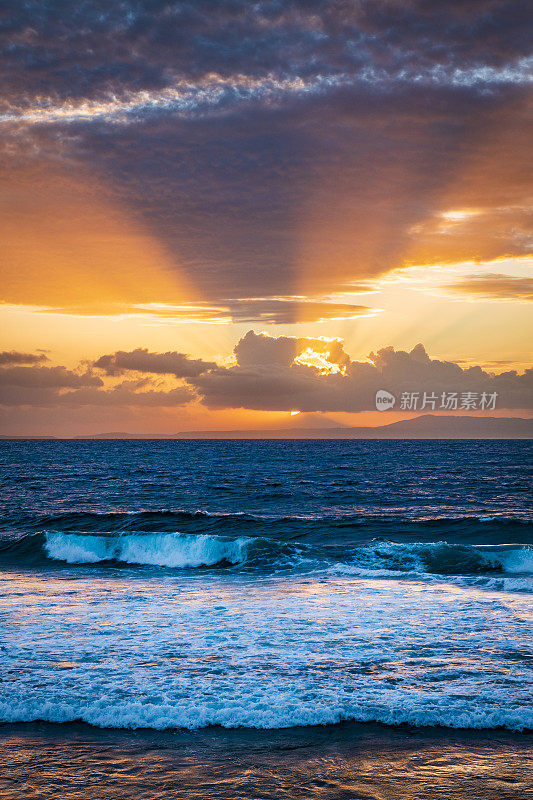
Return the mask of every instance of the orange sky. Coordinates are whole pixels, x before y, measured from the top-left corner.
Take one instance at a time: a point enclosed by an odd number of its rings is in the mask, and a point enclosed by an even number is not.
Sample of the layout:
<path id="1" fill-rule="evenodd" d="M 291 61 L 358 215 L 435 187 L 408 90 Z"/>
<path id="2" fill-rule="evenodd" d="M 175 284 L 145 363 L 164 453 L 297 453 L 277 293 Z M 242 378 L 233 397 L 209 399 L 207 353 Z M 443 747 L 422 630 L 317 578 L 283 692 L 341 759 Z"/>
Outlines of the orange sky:
<path id="1" fill-rule="evenodd" d="M 483 2 L 463 13 L 444 5 L 421 17 L 415 8 L 346 8 L 333 2 L 327 13 L 263 16 L 261 8 L 237 18 L 222 6 L 208 18 L 201 12 L 189 37 L 154 10 L 151 23 L 172 45 L 155 47 L 135 24 L 117 27 L 111 15 L 96 21 L 87 8 L 82 41 L 68 11 L 59 20 L 45 3 L 52 28 L 14 16 L 4 74 L 5 102 L 0 106 L 1 382 L 0 423 L 5 433 L 72 435 L 114 430 L 161 433 L 199 429 L 238 429 L 285 426 L 296 409 L 345 424 L 377 425 L 406 416 L 398 407 L 382 415 L 373 408 L 372 389 L 381 374 L 398 393 L 426 379 L 445 389 L 491 386 L 493 374 L 517 372 L 500 386 L 497 415 L 530 414 L 527 368 L 531 365 L 533 274 L 528 126 L 529 81 L 518 21 L 503 12 L 495 33 L 494 12 Z M 173 369 L 120 367 L 112 374 L 95 365 L 103 355 L 139 353 L 166 354 L 182 365 Z M 342 341 L 340 361 L 324 356 L 324 339 Z M 368 359 L 370 354 L 393 347 L 394 361 Z M 414 348 L 420 341 L 429 356 L 427 364 Z M 256 61 L 251 61 L 244 42 L 254 42 Z M 25 63 L 42 63 L 40 70 L 26 70 Z M 480 35 L 490 21 L 491 39 Z"/>

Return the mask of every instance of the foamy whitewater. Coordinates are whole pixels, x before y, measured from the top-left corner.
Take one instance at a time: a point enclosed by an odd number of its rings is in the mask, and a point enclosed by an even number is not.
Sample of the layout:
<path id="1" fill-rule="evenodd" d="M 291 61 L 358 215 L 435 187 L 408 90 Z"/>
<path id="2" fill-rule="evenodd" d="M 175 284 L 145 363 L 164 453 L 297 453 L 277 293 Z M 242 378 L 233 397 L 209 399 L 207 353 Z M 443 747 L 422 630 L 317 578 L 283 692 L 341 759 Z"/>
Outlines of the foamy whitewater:
<path id="1" fill-rule="evenodd" d="M 208 726 L 263 728 L 333 724 L 346 720 L 461 728 L 533 729 L 532 617 L 533 557 L 527 474 L 532 445 L 523 442 L 5 442 L 0 523 L 1 721 L 84 721 L 104 728 L 200 728 Z"/>

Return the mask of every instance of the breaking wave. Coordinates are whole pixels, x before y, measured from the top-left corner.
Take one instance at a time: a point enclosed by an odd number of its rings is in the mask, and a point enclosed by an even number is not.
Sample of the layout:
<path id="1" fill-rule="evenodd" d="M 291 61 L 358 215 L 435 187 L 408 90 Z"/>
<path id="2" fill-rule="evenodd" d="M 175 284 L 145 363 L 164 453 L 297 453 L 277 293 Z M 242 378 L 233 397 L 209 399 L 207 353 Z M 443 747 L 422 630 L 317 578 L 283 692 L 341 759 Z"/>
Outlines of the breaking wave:
<path id="1" fill-rule="evenodd" d="M 117 537 L 68 534 L 52 532 L 46 534 L 44 548 L 49 558 L 73 564 L 94 563 L 111 560 L 131 564 L 184 568 L 216 565 L 222 563 L 236 564 L 242 562 L 245 558 L 246 547 L 249 542 L 245 539 L 227 540 L 208 535 L 190 535 L 177 533 L 134 535 L 126 535 Z"/>
<path id="2" fill-rule="evenodd" d="M 282 541 L 266 537 L 227 537 L 208 534 L 166 533 L 103 534 L 67 533 L 49 531 L 42 534 L 29 534 L 17 539 L 0 540 L 0 559 L 17 565 L 32 564 L 44 561 L 60 565 L 95 565 L 109 563 L 179 569 L 191 569 L 203 567 L 221 567 L 264 574 L 286 571 L 326 571 L 362 577 L 453 580 L 462 576 L 468 585 L 514 591 L 533 591 L 533 548 L 526 545 L 468 545 L 443 542 L 399 542 L 376 540 L 347 547 L 306 544 L 299 541 Z"/>
<path id="3" fill-rule="evenodd" d="M 524 731 L 533 729 L 533 710 L 526 705 L 506 708 L 495 703 L 493 707 L 447 697 L 443 704 L 435 697 L 425 700 L 422 694 L 399 701 L 397 697 L 376 698 L 376 689 L 366 696 L 348 698 L 329 693 L 311 703 L 299 697 L 298 692 L 256 690 L 245 693 L 242 697 L 209 697 L 203 702 L 193 702 L 189 699 L 161 702 L 130 700 L 90 700 L 79 698 L 54 702 L 27 697 L 0 703 L 0 722 L 22 722 L 43 721 L 57 723 L 82 721 L 99 728 L 197 729 L 212 726 L 231 728 L 281 729 L 296 726 L 334 725 L 343 722 L 377 722 L 389 725 L 409 724 L 417 727 L 438 726 L 461 729 L 482 729 L 503 727 L 511 730 Z"/>

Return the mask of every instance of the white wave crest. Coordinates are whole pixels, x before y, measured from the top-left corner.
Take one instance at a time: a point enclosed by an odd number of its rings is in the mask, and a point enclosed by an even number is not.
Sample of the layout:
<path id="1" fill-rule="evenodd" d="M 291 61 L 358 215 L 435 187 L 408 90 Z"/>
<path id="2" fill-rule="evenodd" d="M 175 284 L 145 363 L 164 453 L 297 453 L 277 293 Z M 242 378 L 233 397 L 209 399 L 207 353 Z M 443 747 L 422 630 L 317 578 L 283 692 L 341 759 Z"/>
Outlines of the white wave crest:
<path id="1" fill-rule="evenodd" d="M 200 534 L 161 533 L 114 536 L 67 534 L 59 532 L 48 532 L 46 535 L 45 548 L 48 557 L 69 563 L 94 563 L 110 560 L 116 560 L 124 563 L 182 568 L 214 565 L 224 560 L 237 565 L 246 559 L 246 547 L 251 540 L 243 538 L 231 540 L 215 536 Z"/>
<path id="2" fill-rule="evenodd" d="M 525 547 L 521 549 L 516 548 L 510 549 L 505 553 L 503 554 L 501 559 L 503 568 L 507 573 L 533 573 L 533 548 L 529 547 Z"/>
<path id="3" fill-rule="evenodd" d="M 185 698 L 179 701 L 150 702 L 145 699 L 109 702 L 108 698 L 83 701 L 73 699 L 49 700 L 19 697 L 0 703 L 0 721 L 9 723 L 39 721 L 62 723 L 81 720 L 96 727 L 107 728 L 197 729 L 217 725 L 227 728 L 243 727 L 247 728 L 268 729 L 337 724 L 344 721 L 379 722 L 389 725 L 408 724 L 421 727 L 438 726 L 461 729 L 482 729 L 502 727 L 515 731 L 531 730 L 533 726 L 533 711 L 526 706 L 511 708 L 484 708 L 479 705 L 450 700 L 445 703 L 430 702 L 422 703 L 417 699 L 392 702 L 377 702 L 375 697 L 363 697 L 350 700 L 333 696 L 317 697 L 313 703 L 306 702 L 290 691 L 262 691 L 258 689 L 251 696 L 215 699 L 210 697 L 201 702 L 193 702 Z"/>

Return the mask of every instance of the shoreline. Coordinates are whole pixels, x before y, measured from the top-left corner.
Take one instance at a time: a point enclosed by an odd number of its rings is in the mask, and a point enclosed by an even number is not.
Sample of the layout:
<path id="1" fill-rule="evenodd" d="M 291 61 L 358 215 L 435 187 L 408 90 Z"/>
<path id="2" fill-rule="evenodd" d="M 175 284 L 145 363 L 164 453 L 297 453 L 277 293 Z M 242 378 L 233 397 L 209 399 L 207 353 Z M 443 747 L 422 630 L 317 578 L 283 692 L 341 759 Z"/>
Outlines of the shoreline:
<path id="1" fill-rule="evenodd" d="M 463 730 L 346 722 L 331 726 L 317 726 L 273 730 L 208 728 L 192 731 L 174 731 L 98 729 L 83 723 L 16 723 L 0 725 L 0 738 L 11 760 L 9 777 L 0 775 L 0 790 L 3 798 L 50 798 L 60 793 L 65 800 L 77 799 L 82 785 L 85 797 L 115 800 L 134 796 L 140 798 L 186 797 L 191 800 L 253 798 L 363 798 L 373 800 L 417 799 L 423 796 L 449 800 L 467 797 L 477 800 L 523 800 L 533 777 L 530 734 L 497 729 Z"/>
<path id="2" fill-rule="evenodd" d="M 382 730 L 383 733 L 396 731 L 410 735 L 427 733 L 436 735 L 456 734 L 488 735 L 501 733 L 521 737 L 533 736 L 533 727 L 513 728 L 505 725 L 468 727 L 439 724 L 416 724 L 404 721 L 396 723 L 389 723 L 374 719 L 364 720 L 348 718 L 333 722 L 295 725 L 280 727 L 259 727 L 240 725 L 231 726 L 215 723 L 197 727 L 171 726 L 160 728 L 148 726 L 118 726 L 93 724 L 81 718 L 59 721 L 43 719 L 8 721 L 0 720 L 0 740 L 4 732 L 11 733 L 11 728 L 23 730 L 41 729 L 60 730 L 69 728 L 113 734 L 133 734 L 183 736 L 214 732 L 231 735 L 278 735 L 326 731 L 340 729 Z"/>

